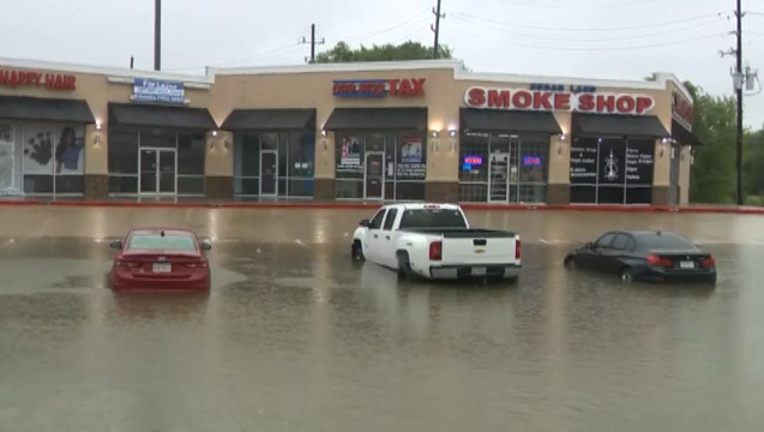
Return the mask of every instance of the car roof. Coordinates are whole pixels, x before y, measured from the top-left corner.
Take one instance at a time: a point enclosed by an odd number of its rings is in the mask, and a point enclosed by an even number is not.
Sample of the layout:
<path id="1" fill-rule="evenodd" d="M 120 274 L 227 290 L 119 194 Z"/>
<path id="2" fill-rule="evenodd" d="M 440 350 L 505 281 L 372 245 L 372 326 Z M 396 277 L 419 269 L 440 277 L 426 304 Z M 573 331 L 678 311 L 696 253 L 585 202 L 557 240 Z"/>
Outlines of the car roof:
<path id="1" fill-rule="evenodd" d="M 136 228 L 130 231 L 130 235 L 142 235 L 159 234 L 163 232 L 170 235 L 187 235 L 194 236 L 193 232 L 189 230 L 181 228 L 163 227 L 146 227 L 142 228 Z"/>
<path id="2" fill-rule="evenodd" d="M 442 209 L 455 210 L 459 209 L 459 206 L 455 204 L 443 203 L 400 203 L 396 204 L 390 204 L 385 206 L 386 208 L 397 207 L 401 207 L 407 210 L 420 210 L 427 209 L 435 207 Z"/>

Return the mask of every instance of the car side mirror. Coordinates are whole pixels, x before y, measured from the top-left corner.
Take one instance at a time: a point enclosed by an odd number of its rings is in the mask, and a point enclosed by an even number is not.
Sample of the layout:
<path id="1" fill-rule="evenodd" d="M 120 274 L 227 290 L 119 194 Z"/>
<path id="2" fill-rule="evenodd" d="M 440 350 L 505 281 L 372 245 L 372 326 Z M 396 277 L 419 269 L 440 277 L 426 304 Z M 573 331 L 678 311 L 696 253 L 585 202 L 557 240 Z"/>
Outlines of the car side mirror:
<path id="1" fill-rule="evenodd" d="M 588 249 L 592 250 L 596 248 L 595 244 L 591 242 L 590 242 L 585 245 L 586 250 L 587 249 Z"/>
<path id="2" fill-rule="evenodd" d="M 367 219 L 365 219 L 360 221 L 359 226 L 366 228 L 368 228 L 370 225 L 370 221 Z"/>
<path id="3" fill-rule="evenodd" d="M 111 249 L 120 250 L 123 248 L 123 245 L 121 240 L 114 240 L 110 243 L 110 247 Z"/>
<path id="4" fill-rule="evenodd" d="M 203 240 L 200 242 L 200 246 L 203 252 L 204 251 L 209 251 L 213 248 L 212 247 L 211 243 L 207 240 Z"/>

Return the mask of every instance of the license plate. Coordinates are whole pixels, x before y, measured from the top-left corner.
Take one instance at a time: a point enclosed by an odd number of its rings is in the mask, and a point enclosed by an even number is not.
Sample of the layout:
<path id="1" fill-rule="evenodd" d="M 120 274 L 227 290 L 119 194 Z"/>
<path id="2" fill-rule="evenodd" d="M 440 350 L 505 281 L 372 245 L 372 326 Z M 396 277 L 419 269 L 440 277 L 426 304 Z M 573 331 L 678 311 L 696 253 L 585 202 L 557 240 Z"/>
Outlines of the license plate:
<path id="1" fill-rule="evenodd" d="M 680 264 L 680 268 L 683 269 L 694 269 L 695 267 L 695 263 L 692 261 L 681 261 Z"/>
<path id="2" fill-rule="evenodd" d="M 170 273 L 171 271 L 171 264 L 167 263 L 154 263 L 153 266 L 153 272 L 156 273 Z"/>
<path id="3" fill-rule="evenodd" d="M 471 270 L 471 274 L 474 276 L 482 276 L 486 275 L 487 271 L 486 267 L 473 267 Z"/>

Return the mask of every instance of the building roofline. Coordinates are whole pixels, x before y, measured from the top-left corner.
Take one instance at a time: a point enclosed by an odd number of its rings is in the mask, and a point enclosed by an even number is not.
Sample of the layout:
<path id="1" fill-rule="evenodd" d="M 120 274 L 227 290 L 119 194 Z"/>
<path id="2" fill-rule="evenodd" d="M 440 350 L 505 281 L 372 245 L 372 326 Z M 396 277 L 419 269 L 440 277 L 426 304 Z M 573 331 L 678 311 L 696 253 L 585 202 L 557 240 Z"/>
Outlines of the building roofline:
<path id="1" fill-rule="evenodd" d="M 251 67 L 219 68 L 207 67 L 207 75 L 259 75 L 293 73 L 311 73 L 344 72 L 383 71 L 410 70 L 432 70 L 436 69 L 455 70 L 461 63 L 455 60 L 413 60 L 409 61 L 356 62 L 340 63 L 319 63 L 298 65 Z"/>

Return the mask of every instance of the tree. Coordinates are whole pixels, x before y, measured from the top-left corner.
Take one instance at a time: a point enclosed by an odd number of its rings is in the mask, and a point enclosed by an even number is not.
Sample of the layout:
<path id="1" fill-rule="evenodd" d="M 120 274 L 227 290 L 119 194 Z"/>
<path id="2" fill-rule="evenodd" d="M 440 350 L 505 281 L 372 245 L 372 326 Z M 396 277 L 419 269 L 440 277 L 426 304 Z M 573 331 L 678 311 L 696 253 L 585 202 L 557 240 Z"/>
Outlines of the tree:
<path id="1" fill-rule="evenodd" d="M 761 205 L 764 204 L 761 199 L 764 199 L 764 128 L 755 132 L 746 134 L 744 144 L 744 178 L 745 192 L 747 196 L 746 203 Z"/>
<path id="2" fill-rule="evenodd" d="M 428 47 L 418 42 L 411 41 L 405 42 L 399 45 L 388 44 L 380 45 L 373 45 L 369 48 L 362 45 L 356 49 L 352 49 L 346 42 L 340 41 L 331 49 L 325 52 L 319 53 L 316 57 L 316 63 L 323 63 L 361 62 L 380 61 L 395 61 L 412 60 L 433 59 L 433 51 L 431 47 Z M 447 45 L 439 45 L 439 58 L 444 59 L 452 59 L 452 51 Z"/>
<path id="3" fill-rule="evenodd" d="M 735 196 L 735 154 L 736 132 L 736 102 L 734 98 L 726 96 L 720 97 L 709 95 L 701 88 L 687 82 L 685 86 L 694 98 L 695 119 L 693 131 L 704 145 L 699 148 L 695 149 L 694 163 L 691 170 L 691 178 L 690 201 L 697 203 L 733 203 Z"/>

